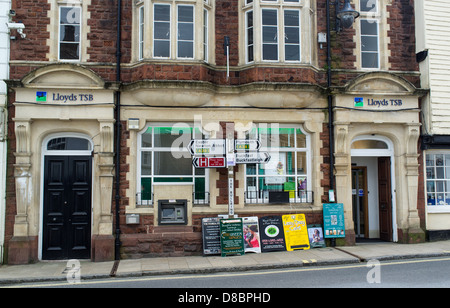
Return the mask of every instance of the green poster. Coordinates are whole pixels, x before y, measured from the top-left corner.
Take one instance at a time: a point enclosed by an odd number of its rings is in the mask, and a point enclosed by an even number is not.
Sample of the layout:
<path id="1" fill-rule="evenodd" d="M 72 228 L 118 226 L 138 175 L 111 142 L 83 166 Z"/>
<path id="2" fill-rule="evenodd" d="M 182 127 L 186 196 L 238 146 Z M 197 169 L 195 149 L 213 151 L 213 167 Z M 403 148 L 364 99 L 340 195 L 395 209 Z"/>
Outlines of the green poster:
<path id="1" fill-rule="evenodd" d="M 324 226 L 325 238 L 345 238 L 345 228 L 344 209 L 342 203 L 329 203 L 327 204 L 323 204 L 323 216 Z"/>
<path id="2" fill-rule="evenodd" d="M 228 255 L 244 255 L 244 244 L 243 227 L 243 223 L 241 218 L 234 218 L 230 219 L 221 219 L 220 222 L 221 248 L 221 256 L 224 257 Z"/>

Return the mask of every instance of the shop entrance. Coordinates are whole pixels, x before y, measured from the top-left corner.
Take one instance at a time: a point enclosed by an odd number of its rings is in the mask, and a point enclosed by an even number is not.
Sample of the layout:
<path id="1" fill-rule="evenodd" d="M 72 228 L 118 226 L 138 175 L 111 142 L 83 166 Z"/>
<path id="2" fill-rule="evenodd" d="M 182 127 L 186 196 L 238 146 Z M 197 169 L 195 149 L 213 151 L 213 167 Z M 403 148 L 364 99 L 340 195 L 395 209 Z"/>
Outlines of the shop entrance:
<path id="1" fill-rule="evenodd" d="M 88 151 L 91 146 L 87 139 L 70 138 L 55 138 L 49 141 L 43 163 L 43 198 L 42 202 L 43 208 L 42 233 L 42 260 L 90 259 L 91 241 L 92 178 L 92 155 L 74 155 Z M 66 153 L 70 155 L 51 155 L 57 153 Z"/>
<path id="2" fill-rule="evenodd" d="M 396 235 L 393 230 L 396 230 L 396 222 L 393 216 L 395 206 L 393 192 L 395 192 L 393 188 L 394 181 L 391 169 L 394 157 L 390 141 L 386 138 L 371 136 L 361 136 L 353 141 L 352 146 L 352 205 L 354 228 L 355 235 L 357 239 L 379 239 L 385 241 L 396 241 Z"/>

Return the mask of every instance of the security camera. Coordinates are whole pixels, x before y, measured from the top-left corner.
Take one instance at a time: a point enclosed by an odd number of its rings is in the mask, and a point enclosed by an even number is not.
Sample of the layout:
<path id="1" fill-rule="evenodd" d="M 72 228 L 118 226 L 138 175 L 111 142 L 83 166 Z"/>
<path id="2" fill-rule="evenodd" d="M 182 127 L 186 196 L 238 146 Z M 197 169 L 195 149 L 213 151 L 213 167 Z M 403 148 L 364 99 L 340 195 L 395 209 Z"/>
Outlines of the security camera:
<path id="1" fill-rule="evenodd" d="M 25 25 L 22 23 L 7 22 L 6 24 L 7 24 L 8 29 L 14 29 L 18 30 L 21 29 L 25 29 Z"/>

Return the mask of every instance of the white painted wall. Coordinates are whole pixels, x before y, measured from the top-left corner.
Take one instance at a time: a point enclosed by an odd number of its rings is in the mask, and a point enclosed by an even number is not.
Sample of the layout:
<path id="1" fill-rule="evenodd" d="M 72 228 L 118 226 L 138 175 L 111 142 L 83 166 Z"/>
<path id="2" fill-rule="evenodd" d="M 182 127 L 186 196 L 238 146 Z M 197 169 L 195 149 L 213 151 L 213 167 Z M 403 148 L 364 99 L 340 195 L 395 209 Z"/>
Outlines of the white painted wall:
<path id="1" fill-rule="evenodd" d="M 415 0 L 416 28 L 416 52 L 428 50 L 428 58 L 420 64 L 420 68 L 422 76 L 422 87 L 431 89 L 430 95 L 425 102 L 425 125 L 428 134 L 439 134 L 450 135 L 450 69 L 450 1 L 446 0 Z"/>

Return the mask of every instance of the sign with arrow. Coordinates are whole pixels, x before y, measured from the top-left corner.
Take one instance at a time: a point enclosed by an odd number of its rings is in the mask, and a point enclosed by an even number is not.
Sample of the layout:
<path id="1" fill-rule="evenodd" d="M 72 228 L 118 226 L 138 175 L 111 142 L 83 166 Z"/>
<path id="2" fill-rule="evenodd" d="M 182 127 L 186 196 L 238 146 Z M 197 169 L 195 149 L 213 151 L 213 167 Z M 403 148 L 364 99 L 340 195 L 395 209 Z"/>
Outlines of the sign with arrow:
<path id="1" fill-rule="evenodd" d="M 260 141 L 258 140 L 237 139 L 236 139 L 235 142 L 235 150 L 238 151 L 242 150 L 251 151 L 257 151 L 260 149 L 261 145 Z"/>
<path id="2" fill-rule="evenodd" d="M 193 160 L 193 164 L 195 168 L 225 168 L 226 166 L 226 162 L 225 157 L 194 157 Z"/>
<path id="3" fill-rule="evenodd" d="M 191 155 L 197 155 L 201 156 L 206 155 L 224 155 L 225 153 L 225 140 L 223 139 L 194 139 L 196 140 L 191 140 L 188 146 L 189 152 L 190 150 Z"/>
<path id="4" fill-rule="evenodd" d="M 236 164 L 244 164 L 263 163 L 267 163 L 269 162 L 271 157 L 268 152 L 249 152 L 247 153 L 236 153 Z"/>

